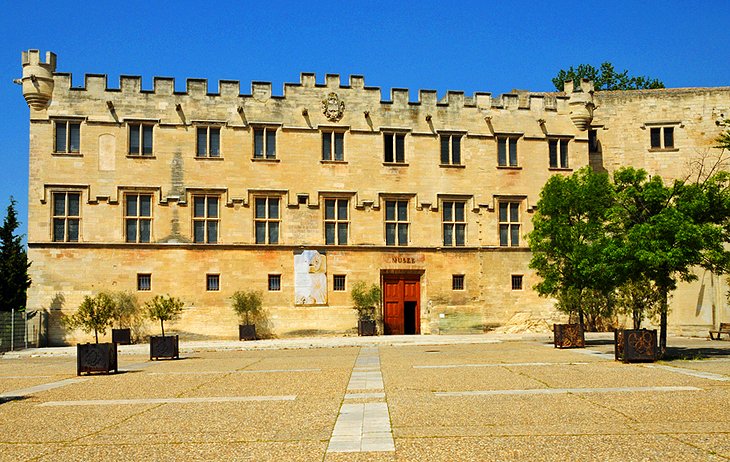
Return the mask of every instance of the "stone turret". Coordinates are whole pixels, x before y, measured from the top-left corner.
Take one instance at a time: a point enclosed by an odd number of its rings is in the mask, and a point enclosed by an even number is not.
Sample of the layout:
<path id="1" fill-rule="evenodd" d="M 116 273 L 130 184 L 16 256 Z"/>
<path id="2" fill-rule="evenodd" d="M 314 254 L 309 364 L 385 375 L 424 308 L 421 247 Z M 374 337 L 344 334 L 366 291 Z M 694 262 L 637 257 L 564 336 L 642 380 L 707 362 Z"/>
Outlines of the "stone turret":
<path id="1" fill-rule="evenodd" d="M 582 131 L 586 130 L 592 121 L 593 117 L 593 111 L 595 107 L 593 100 L 594 85 L 592 81 L 588 79 L 581 79 L 580 86 L 574 89 L 574 82 L 571 80 L 566 81 L 564 85 L 564 90 L 569 99 L 570 117 L 575 126 Z"/>
<path id="2" fill-rule="evenodd" d="M 44 109 L 47 105 L 52 96 L 54 85 L 53 74 L 56 68 L 56 55 L 50 51 L 46 52 L 46 58 L 45 62 L 40 62 L 40 51 L 34 49 L 22 52 L 22 80 L 23 95 L 29 107 L 38 110 Z"/>

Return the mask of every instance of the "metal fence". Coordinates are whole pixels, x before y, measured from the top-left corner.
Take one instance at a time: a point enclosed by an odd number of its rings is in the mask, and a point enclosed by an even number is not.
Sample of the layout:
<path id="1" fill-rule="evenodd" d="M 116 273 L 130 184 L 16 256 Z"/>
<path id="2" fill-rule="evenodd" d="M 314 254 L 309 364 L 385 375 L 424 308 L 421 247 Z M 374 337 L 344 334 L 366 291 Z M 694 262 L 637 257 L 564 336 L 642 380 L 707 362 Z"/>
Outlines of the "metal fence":
<path id="1" fill-rule="evenodd" d="M 42 311 L 17 311 L 13 310 L 9 312 L 0 312 L 0 352 L 4 352 L 36 347 L 43 346 L 45 342 L 43 332 L 45 332 L 44 326 L 47 318 L 46 312 Z"/>

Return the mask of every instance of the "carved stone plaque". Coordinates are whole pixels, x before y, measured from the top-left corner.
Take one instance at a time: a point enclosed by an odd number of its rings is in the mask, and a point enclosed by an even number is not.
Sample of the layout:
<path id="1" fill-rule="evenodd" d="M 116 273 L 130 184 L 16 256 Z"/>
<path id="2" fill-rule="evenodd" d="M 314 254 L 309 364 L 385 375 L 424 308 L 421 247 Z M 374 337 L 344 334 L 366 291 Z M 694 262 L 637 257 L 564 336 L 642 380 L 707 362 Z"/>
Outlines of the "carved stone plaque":
<path id="1" fill-rule="evenodd" d="M 322 110 L 327 119 L 331 121 L 339 121 L 342 117 L 344 113 L 345 107 L 345 103 L 340 99 L 336 93 L 330 92 L 322 101 Z"/>

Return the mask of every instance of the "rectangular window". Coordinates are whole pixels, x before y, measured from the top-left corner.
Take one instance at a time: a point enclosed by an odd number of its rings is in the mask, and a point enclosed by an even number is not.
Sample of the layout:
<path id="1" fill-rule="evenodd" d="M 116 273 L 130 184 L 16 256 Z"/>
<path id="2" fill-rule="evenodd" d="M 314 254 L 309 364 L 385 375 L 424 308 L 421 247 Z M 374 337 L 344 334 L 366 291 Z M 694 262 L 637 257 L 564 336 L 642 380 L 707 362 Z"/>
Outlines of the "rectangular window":
<path id="1" fill-rule="evenodd" d="M 346 289 L 346 275 L 333 275 L 333 290 L 336 291 L 345 291 Z"/>
<path id="2" fill-rule="evenodd" d="M 465 211 L 465 202 L 453 201 L 443 201 L 442 206 L 443 234 L 443 242 L 444 246 L 465 246 L 465 231 L 466 226 Z"/>
<path id="3" fill-rule="evenodd" d="M 254 128 L 254 159 L 276 159 L 276 127 L 261 127 L 259 128 Z"/>
<path id="4" fill-rule="evenodd" d="M 79 153 L 80 149 L 80 122 L 62 121 L 55 121 L 55 140 L 54 153 Z"/>
<path id="5" fill-rule="evenodd" d="M 201 157 L 212 157 L 210 158 L 220 157 L 220 127 L 197 127 L 196 156 Z"/>
<path id="6" fill-rule="evenodd" d="M 348 199 L 325 199 L 325 243 L 328 245 L 347 245 L 348 241 L 348 203 Z"/>
<path id="7" fill-rule="evenodd" d="M 322 160 L 329 161 L 344 161 L 344 132 L 326 131 L 322 133 Z"/>
<path id="8" fill-rule="evenodd" d="M 386 245 L 393 245 L 404 246 L 408 245 L 408 200 L 386 200 L 385 223 Z"/>
<path id="9" fill-rule="evenodd" d="M 652 149 L 674 149 L 674 127 L 652 127 L 650 130 L 650 140 Z"/>
<path id="10" fill-rule="evenodd" d="M 151 274 L 137 274 L 137 291 L 151 291 Z"/>
<path id="11" fill-rule="evenodd" d="M 464 290 L 464 275 L 452 275 L 452 290 Z"/>
<path id="12" fill-rule="evenodd" d="M 152 199 L 152 194 L 134 194 L 125 194 L 125 226 L 126 242 L 131 243 L 148 243 L 151 241 Z"/>
<path id="13" fill-rule="evenodd" d="M 80 213 L 80 200 L 81 194 L 77 192 L 53 192 L 53 220 L 52 238 L 54 242 L 79 242 Z"/>
<path id="14" fill-rule="evenodd" d="M 218 242 L 219 214 L 218 203 L 219 205 L 219 197 L 214 195 L 202 195 L 198 196 L 193 196 L 193 241 L 196 243 L 204 243 L 213 244 Z"/>
<path id="15" fill-rule="evenodd" d="M 519 214 L 520 202 L 499 202 L 499 219 L 500 241 L 500 246 L 519 246 L 520 242 L 520 227 Z"/>
<path id="16" fill-rule="evenodd" d="M 549 168 L 569 168 L 568 159 L 568 139 L 548 139 L 549 147 Z"/>
<path id="17" fill-rule="evenodd" d="M 137 123 L 129 123 L 129 155 L 136 156 L 152 156 L 153 140 L 153 126 L 149 124 Z"/>
<path id="18" fill-rule="evenodd" d="M 401 133 L 384 133 L 384 163 L 405 163 L 405 134 Z"/>
<path id="19" fill-rule="evenodd" d="M 518 167 L 517 152 L 517 145 L 518 137 L 497 137 L 498 157 L 498 166 Z"/>
<path id="20" fill-rule="evenodd" d="M 460 147 L 462 135 L 454 134 L 440 134 L 441 154 L 441 165 L 461 165 L 461 151 Z"/>
<path id="21" fill-rule="evenodd" d="M 588 131 L 588 133 L 589 153 L 598 153 L 599 151 L 599 145 L 597 135 L 597 130 L 592 129 Z"/>
<path id="22" fill-rule="evenodd" d="M 206 277 L 206 290 L 209 291 L 218 291 L 220 290 L 219 279 L 219 275 L 217 274 L 207 274 Z"/>
<path id="23" fill-rule="evenodd" d="M 279 274 L 269 274 L 268 277 L 268 290 L 271 291 L 280 291 L 281 289 L 281 275 Z"/>
<path id="24" fill-rule="evenodd" d="M 523 276 L 521 275 L 512 275 L 511 278 L 511 286 L 512 290 L 522 290 L 523 288 Z"/>
<path id="25" fill-rule="evenodd" d="M 255 199 L 255 240 L 257 244 L 278 244 L 279 238 L 280 217 L 279 206 L 280 199 L 275 197 L 259 197 Z"/>

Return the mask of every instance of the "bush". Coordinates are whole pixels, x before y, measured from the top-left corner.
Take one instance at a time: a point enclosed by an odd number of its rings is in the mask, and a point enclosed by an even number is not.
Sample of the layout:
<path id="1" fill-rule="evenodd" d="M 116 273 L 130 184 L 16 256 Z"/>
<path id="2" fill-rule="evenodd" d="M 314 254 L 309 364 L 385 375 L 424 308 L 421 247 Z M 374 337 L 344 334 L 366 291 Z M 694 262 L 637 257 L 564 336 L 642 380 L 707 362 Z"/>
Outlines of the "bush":
<path id="1" fill-rule="evenodd" d="M 102 292 L 93 297 L 86 296 L 75 313 L 71 316 L 63 318 L 64 324 L 71 328 L 80 328 L 86 333 L 94 332 L 96 344 L 98 342 L 98 337 L 99 331 L 104 336 L 107 327 L 111 327 L 113 323 L 114 303 L 113 299 L 107 294 Z"/>
<path id="2" fill-rule="evenodd" d="M 164 328 L 164 321 L 171 321 L 177 319 L 183 311 L 184 303 L 176 297 L 156 295 L 153 299 L 145 303 L 146 314 L 149 319 L 154 320 L 159 320 L 161 325 L 162 336 L 165 337 Z"/>
<path id="3" fill-rule="evenodd" d="M 255 324 L 256 318 L 259 317 L 262 312 L 262 293 L 259 291 L 237 291 L 231 296 L 232 304 L 232 308 L 239 318 L 242 324 L 248 325 L 251 324 Z"/>
<path id="4" fill-rule="evenodd" d="M 375 320 L 376 316 L 376 309 L 380 306 L 381 296 L 381 289 L 379 285 L 373 283 L 369 286 L 363 281 L 357 281 L 352 287 L 350 295 L 354 304 L 353 309 L 357 310 L 358 314 L 358 319 L 362 321 L 371 320 Z"/>

